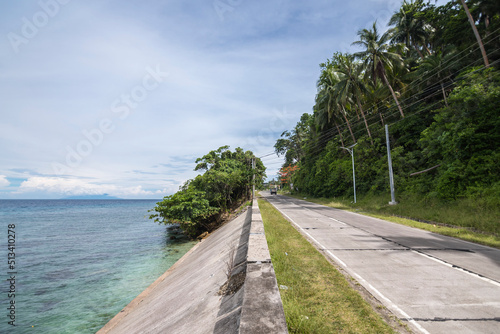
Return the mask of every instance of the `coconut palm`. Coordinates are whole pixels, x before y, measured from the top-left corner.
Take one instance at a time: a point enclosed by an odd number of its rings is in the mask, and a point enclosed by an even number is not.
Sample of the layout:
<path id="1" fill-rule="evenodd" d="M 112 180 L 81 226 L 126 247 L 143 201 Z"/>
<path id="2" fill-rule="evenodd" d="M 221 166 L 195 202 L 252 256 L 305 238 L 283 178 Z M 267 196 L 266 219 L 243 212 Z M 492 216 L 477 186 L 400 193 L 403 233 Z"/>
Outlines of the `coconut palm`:
<path id="1" fill-rule="evenodd" d="M 351 44 L 361 46 L 366 50 L 354 54 L 355 57 L 364 61 L 364 63 L 368 70 L 367 74 L 370 74 L 374 83 L 378 78 L 382 79 L 385 84 L 389 89 L 398 108 L 402 117 L 405 117 L 396 95 L 387 77 L 386 67 L 391 69 L 395 66 L 405 66 L 402 57 L 397 53 L 390 51 L 391 47 L 388 43 L 390 36 L 390 31 L 380 36 L 377 29 L 375 20 L 372 29 L 363 29 L 357 32 L 360 40 Z"/>
<path id="2" fill-rule="evenodd" d="M 333 121 L 339 135 L 342 146 L 344 146 L 343 136 L 339 124 L 336 114 L 328 114 L 327 108 L 324 103 L 325 99 L 324 100 L 321 92 L 318 94 L 319 98 L 314 108 L 314 117 L 316 128 L 322 131 L 332 129 L 328 127 Z"/>
<path id="3" fill-rule="evenodd" d="M 387 87 L 381 83 L 378 79 L 375 84 L 371 83 L 367 84 L 367 90 L 365 94 L 365 99 L 366 103 L 369 107 L 372 112 L 378 114 L 381 122 L 382 126 L 384 126 L 384 120 L 382 115 L 382 111 L 389 108 L 390 106 L 389 104 L 385 103 L 390 95 L 390 93 Z"/>
<path id="4" fill-rule="evenodd" d="M 485 27 L 488 31 L 488 29 L 490 22 L 491 17 L 492 17 L 497 14 L 500 14 L 500 2 L 497 0 L 476 0 L 475 2 L 480 12 L 480 21 L 484 21 L 485 25 Z"/>
<path id="5" fill-rule="evenodd" d="M 338 93 L 335 87 L 340 80 L 339 76 L 333 69 L 331 64 L 327 67 L 325 67 L 318 81 L 317 85 L 319 92 L 316 98 L 316 104 L 315 109 L 325 113 L 327 117 L 322 117 L 322 120 L 326 118 L 329 122 L 332 118 L 336 119 L 339 115 L 343 117 L 349 129 L 353 141 L 356 142 L 356 139 L 353 133 L 351 126 L 344 108 L 339 104 L 337 96 Z"/>
<path id="6" fill-rule="evenodd" d="M 362 95 L 366 90 L 364 79 L 364 67 L 362 63 L 355 62 L 353 55 L 336 55 L 336 65 L 333 70 L 339 75 L 339 82 L 335 85 L 334 89 L 336 92 L 337 100 L 340 104 L 345 106 L 350 96 L 352 96 L 356 103 L 359 110 L 362 115 L 366 128 L 372 144 L 373 146 L 373 141 L 361 102 Z"/>
<path id="7" fill-rule="evenodd" d="M 412 46 L 423 60 L 424 56 L 420 49 L 420 47 L 424 48 L 429 55 L 431 53 L 427 46 L 427 41 L 434 30 L 431 25 L 425 22 L 422 17 L 418 15 L 422 10 L 424 6 L 423 0 L 412 1 L 408 2 L 405 0 L 399 10 L 393 14 L 389 22 L 389 25 L 396 25 L 392 30 L 391 42 L 396 43 L 404 43 L 409 51 Z"/>
<path id="8" fill-rule="evenodd" d="M 426 85 L 437 82 L 440 86 L 445 104 L 448 106 L 447 98 L 445 88 L 446 82 L 450 83 L 450 78 L 457 69 L 457 63 L 454 59 L 455 53 L 452 51 L 445 54 L 441 52 L 439 52 L 427 57 L 422 61 L 414 75 Z"/>

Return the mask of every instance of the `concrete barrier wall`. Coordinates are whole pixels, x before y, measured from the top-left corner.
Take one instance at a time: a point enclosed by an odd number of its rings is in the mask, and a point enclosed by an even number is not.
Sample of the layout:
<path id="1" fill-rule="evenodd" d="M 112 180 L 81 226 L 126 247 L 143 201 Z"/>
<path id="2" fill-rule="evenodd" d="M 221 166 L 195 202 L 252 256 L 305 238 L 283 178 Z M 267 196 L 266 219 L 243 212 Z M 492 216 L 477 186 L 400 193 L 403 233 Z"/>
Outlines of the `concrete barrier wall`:
<path id="1" fill-rule="evenodd" d="M 244 294 L 240 322 L 240 329 L 239 333 L 249 334 L 258 333 L 288 333 L 280 294 L 265 235 L 263 221 L 255 198 L 252 207 L 252 217 L 249 238 L 247 260 L 247 272 L 244 286 Z"/>
<path id="2" fill-rule="evenodd" d="M 266 240 L 260 211 L 255 200 L 251 209 L 245 214 L 224 225 L 190 250 L 187 254 L 103 327 L 97 334 L 120 333 L 181 333 L 197 334 L 264 333 L 275 334 L 288 333 L 279 291 Z M 233 280 L 237 287 L 233 293 L 220 295 L 220 288 Z M 227 276 L 229 257 L 234 259 L 230 279 Z M 237 278 L 245 279 L 239 283 Z"/>

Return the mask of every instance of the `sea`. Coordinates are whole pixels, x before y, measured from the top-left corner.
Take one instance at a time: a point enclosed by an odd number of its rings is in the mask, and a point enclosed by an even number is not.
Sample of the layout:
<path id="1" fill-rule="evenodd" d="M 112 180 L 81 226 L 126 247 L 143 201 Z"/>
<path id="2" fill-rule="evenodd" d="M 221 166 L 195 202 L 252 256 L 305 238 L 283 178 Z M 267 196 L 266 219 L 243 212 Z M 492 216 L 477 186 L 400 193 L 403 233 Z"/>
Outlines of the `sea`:
<path id="1" fill-rule="evenodd" d="M 0 200 L 0 274 L 2 278 L 0 285 L 0 333 L 95 333 L 194 246 L 195 242 L 173 234 L 172 230 L 149 219 L 148 210 L 155 206 L 157 200 Z"/>

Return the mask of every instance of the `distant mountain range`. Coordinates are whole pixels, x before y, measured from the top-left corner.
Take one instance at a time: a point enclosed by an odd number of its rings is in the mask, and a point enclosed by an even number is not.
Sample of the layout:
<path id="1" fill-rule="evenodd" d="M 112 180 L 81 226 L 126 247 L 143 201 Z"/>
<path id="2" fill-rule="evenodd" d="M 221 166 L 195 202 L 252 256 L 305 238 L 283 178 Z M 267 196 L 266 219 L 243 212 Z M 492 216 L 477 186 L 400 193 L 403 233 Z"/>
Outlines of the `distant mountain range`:
<path id="1" fill-rule="evenodd" d="M 98 200 L 109 199 L 120 199 L 120 198 L 108 195 L 109 194 L 104 194 L 100 195 L 87 195 L 71 196 L 63 198 L 63 199 L 80 200 L 84 200 L 88 199 L 95 200 L 100 199 Z"/>

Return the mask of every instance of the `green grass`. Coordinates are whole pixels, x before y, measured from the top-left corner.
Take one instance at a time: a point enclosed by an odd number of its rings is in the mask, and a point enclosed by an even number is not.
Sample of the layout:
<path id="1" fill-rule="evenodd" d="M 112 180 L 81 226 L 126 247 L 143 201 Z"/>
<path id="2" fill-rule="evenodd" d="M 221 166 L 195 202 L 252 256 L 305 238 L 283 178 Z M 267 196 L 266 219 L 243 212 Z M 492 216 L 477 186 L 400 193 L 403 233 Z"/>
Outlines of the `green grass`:
<path id="1" fill-rule="evenodd" d="M 461 199 L 454 201 L 442 201 L 435 199 L 404 198 L 398 199 L 398 205 L 388 205 L 388 196 L 372 196 L 359 198 L 356 204 L 351 203 L 352 199 L 338 198 L 311 198 L 305 195 L 295 194 L 290 196 L 301 199 L 327 206 L 352 211 L 401 224 L 414 227 L 449 236 L 493 247 L 500 248 L 500 205 L 481 199 Z M 431 221 L 435 223 L 427 223 L 419 222 L 412 219 Z M 409 218 L 405 219 L 397 216 Z"/>
<path id="2" fill-rule="evenodd" d="M 357 291 L 352 288 L 346 278 L 318 251 L 275 209 L 265 200 L 258 201 L 263 220 L 272 261 L 279 286 L 283 286 L 287 289 L 279 288 L 282 300 L 289 332 L 295 333 L 394 333 L 394 331 L 382 318 L 361 296 Z"/>

